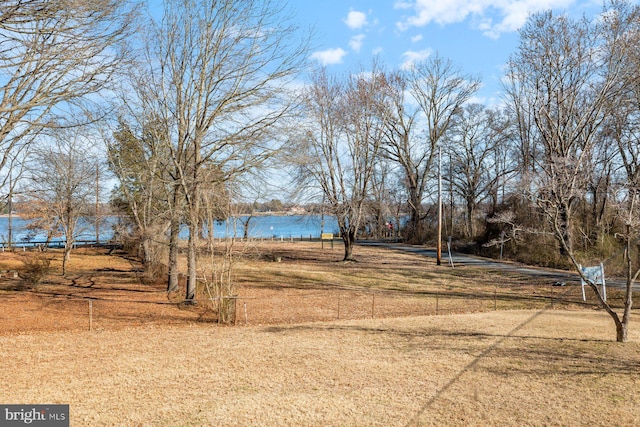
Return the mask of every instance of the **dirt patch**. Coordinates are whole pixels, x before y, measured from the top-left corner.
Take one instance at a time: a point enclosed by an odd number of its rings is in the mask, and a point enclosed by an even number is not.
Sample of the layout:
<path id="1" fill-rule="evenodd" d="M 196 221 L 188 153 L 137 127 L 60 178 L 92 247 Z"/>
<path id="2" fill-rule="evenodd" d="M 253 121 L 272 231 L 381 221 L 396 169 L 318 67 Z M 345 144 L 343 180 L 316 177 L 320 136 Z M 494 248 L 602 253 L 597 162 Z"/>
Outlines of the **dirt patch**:
<path id="1" fill-rule="evenodd" d="M 15 261 L 26 255 L 5 253 L 0 255 L 0 263 L 10 264 L 14 269 L 5 271 L 0 278 L 0 334 L 46 331 L 86 330 L 90 327 L 98 329 L 120 329 L 124 327 L 159 324 L 181 324 L 200 321 L 205 310 L 183 310 L 180 304 L 171 301 L 162 284 L 142 280 L 140 264 L 135 260 L 122 256 L 108 256 L 103 251 L 81 250 L 72 255 L 68 274 L 63 277 L 58 273 L 59 253 L 51 252 L 54 259 L 52 271 L 39 286 L 27 287 L 19 277 L 15 277 L 14 271 L 19 272 L 20 266 Z"/>

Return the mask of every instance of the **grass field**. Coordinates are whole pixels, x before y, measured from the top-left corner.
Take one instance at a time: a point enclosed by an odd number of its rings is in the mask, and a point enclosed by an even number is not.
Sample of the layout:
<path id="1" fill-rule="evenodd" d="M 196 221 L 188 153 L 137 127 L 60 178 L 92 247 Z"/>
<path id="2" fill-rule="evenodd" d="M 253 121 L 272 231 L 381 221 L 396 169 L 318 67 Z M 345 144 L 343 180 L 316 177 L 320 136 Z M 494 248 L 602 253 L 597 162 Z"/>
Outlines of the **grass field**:
<path id="1" fill-rule="evenodd" d="M 75 255 L 71 272 L 65 279 L 54 272 L 38 289 L 21 290 L 16 279 L 5 277 L 0 283 L 0 354 L 5 366 L 0 372 L 1 403 L 70 403 L 71 426 L 203 426 L 207 425 L 266 426 L 576 425 L 640 426 L 640 323 L 633 319 L 627 344 L 616 343 L 613 322 L 593 304 L 582 305 L 578 298 L 579 286 L 553 289 L 550 284 L 478 270 L 437 268 L 432 260 L 373 248 L 356 248 L 359 263 L 341 264 L 339 250 L 320 250 L 317 244 L 267 244 L 237 266 L 239 304 L 248 308 L 235 327 L 219 327 L 205 302 L 188 309 L 172 303 L 160 286 L 138 281 L 139 266 L 127 259 L 89 252 Z M 92 331 L 88 330 L 87 299 L 93 300 Z M 0 258 L 4 270 L 20 267 L 7 256 Z M 283 262 L 270 262 L 276 254 Z"/>

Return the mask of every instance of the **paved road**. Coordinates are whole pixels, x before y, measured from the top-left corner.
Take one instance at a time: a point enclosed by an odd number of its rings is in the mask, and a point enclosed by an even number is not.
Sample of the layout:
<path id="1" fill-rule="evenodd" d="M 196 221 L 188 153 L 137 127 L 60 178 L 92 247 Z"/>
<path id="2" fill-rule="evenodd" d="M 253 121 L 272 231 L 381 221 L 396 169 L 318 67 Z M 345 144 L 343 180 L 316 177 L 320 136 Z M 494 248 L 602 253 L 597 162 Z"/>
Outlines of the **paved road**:
<path id="1" fill-rule="evenodd" d="M 557 283 L 567 283 L 572 282 L 578 284 L 580 283 L 580 277 L 576 273 L 559 270 L 554 270 L 497 261 L 492 259 L 455 253 L 452 253 L 451 261 L 448 254 L 445 250 L 442 254 L 442 263 L 448 265 L 453 262 L 454 268 L 458 265 L 467 265 L 507 271 L 548 280 L 550 284 Z M 381 246 L 396 250 L 415 253 L 434 258 L 437 257 L 436 250 L 416 246 L 404 245 L 396 243 L 377 242 L 369 241 L 359 241 L 358 244 L 365 245 Z M 620 280 L 613 280 L 607 279 L 607 285 L 613 287 L 625 289 L 625 283 Z M 640 284 L 636 283 L 634 286 L 634 291 L 640 291 Z"/>

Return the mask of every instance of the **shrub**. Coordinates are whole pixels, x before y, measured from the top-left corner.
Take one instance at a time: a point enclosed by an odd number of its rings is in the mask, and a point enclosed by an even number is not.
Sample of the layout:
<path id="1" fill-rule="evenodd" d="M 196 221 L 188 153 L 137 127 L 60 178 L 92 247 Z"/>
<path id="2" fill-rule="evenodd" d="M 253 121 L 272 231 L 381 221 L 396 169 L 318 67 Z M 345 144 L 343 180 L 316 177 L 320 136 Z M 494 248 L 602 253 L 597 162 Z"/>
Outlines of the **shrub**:
<path id="1" fill-rule="evenodd" d="M 23 265 L 22 269 L 18 272 L 20 277 L 26 285 L 33 287 L 38 286 L 51 270 L 51 259 L 41 254 L 36 255 L 29 254 L 20 258 Z"/>

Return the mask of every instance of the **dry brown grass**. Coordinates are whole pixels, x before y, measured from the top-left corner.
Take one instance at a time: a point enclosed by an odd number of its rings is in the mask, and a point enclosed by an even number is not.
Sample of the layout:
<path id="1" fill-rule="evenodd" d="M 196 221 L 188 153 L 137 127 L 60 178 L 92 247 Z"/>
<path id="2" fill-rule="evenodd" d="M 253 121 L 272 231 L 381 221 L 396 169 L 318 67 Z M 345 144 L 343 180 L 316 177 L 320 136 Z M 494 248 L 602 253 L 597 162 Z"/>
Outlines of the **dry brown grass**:
<path id="1" fill-rule="evenodd" d="M 99 332 L 66 332 L 0 337 L 0 356 L 10 368 L 0 371 L 0 394 L 7 403 L 70 403 L 72 426 L 207 426 L 211 425 L 270 426 L 538 425 L 635 426 L 640 422 L 640 336 L 634 327 L 630 343 L 622 345 L 610 341 L 609 319 L 599 312 L 533 311 L 500 312 L 375 320 L 337 321 L 284 326 L 221 328 L 206 326 L 153 327 Z"/>
<path id="2" fill-rule="evenodd" d="M 437 268 L 431 259 L 373 248 L 357 248 L 359 263 L 341 263 L 339 249 L 320 251 L 317 244 L 274 244 L 264 245 L 238 266 L 237 277 L 242 308 L 246 302 L 248 326 L 229 328 L 213 326 L 214 316 L 203 301 L 197 308 L 186 308 L 169 302 L 161 284 L 149 285 L 139 280 L 139 265 L 127 259 L 88 251 L 74 255 L 67 278 L 54 274 L 40 287 L 29 292 L 13 290 L 16 280 L 5 276 L 0 282 L 0 356 L 6 365 L 0 372 L 0 400 L 4 403 L 70 403 L 72 426 L 203 426 L 207 425 L 268 426 L 543 425 L 612 425 L 629 426 L 640 425 L 640 329 L 634 317 L 628 344 L 617 344 L 611 319 L 594 306 L 580 304 L 577 285 L 555 290 L 547 283 L 467 268 Z M 93 298 L 94 331 L 87 331 L 87 298 Z M 283 262 L 271 262 L 276 254 Z M 3 255 L 0 264 L 11 261 Z"/>

